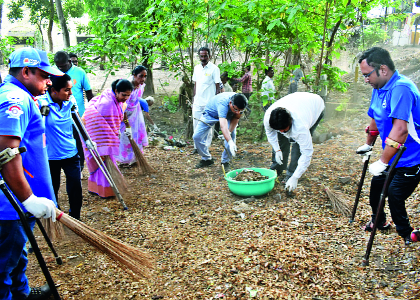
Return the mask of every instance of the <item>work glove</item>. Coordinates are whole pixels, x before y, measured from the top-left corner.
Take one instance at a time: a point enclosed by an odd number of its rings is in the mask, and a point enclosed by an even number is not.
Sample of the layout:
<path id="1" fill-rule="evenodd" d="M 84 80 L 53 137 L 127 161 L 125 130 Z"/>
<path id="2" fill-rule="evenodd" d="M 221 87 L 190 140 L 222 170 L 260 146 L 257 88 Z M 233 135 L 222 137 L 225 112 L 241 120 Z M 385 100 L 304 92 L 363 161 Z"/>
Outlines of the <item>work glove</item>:
<path id="1" fill-rule="evenodd" d="M 42 217 L 46 219 L 51 217 L 53 222 L 57 221 L 56 220 L 56 215 L 55 206 L 54 202 L 46 198 L 42 197 L 38 197 L 33 194 L 23 202 L 22 203 L 26 210 L 37 218 L 41 218 Z"/>
<path id="2" fill-rule="evenodd" d="M 124 132 L 125 135 L 129 138 L 133 137 L 132 136 L 132 129 L 128 127 L 127 127 Z"/>
<path id="3" fill-rule="evenodd" d="M 372 151 L 373 147 L 367 144 L 361 146 L 356 150 L 356 154 L 358 154 L 362 156 L 364 162 L 369 158 L 372 153 Z"/>
<path id="4" fill-rule="evenodd" d="M 298 178 L 297 178 L 293 176 L 291 176 L 287 181 L 285 187 L 285 189 L 288 189 L 290 193 L 292 190 L 296 189 L 298 181 Z"/>
<path id="5" fill-rule="evenodd" d="M 223 141 L 224 140 L 225 140 L 224 136 L 225 135 L 222 134 L 218 135 L 218 139 Z"/>
<path id="6" fill-rule="evenodd" d="M 280 150 L 278 151 L 276 151 L 275 154 L 275 159 L 278 165 L 282 165 L 283 155 L 282 156 L 282 151 Z"/>
<path id="7" fill-rule="evenodd" d="M 97 149 L 97 145 L 96 142 L 88 140 L 86 142 L 86 146 L 87 148 L 92 150 Z"/>
<path id="8" fill-rule="evenodd" d="M 153 130 L 156 132 L 160 132 L 160 130 L 156 124 L 153 125 Z"/>
<path id="9" fill-rule="evenodd" d="M 384 163 L 380 160 L 377 161 L 373 163 L 369 166 L 369 171 L 372 175 L 377 176 L 378 176 L 382 175 L 384 171 L 385 171 L 388 166 L 388 164 Z"/>
<path id="10" fill-rule="evenodd" d="M 237 147 L 234 141 L 232 140 L 234 139 L 230 139 L 228 142 L 229 150 L 233 158 L 234 157 L 235 157 L 237 149 Z"/>

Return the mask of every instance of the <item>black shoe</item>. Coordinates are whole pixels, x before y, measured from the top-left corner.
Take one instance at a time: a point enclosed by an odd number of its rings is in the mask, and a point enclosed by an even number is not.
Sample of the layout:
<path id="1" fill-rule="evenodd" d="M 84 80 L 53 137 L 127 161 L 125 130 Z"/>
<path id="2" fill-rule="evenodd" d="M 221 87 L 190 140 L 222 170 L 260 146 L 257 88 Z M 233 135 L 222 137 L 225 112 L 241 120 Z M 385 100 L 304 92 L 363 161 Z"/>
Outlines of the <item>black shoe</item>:
<path id="1" fill-rule="evenodd" d="M 224 162 L 226 163 L 221 163 L 222 167 L 223 166 L 225 173 L 229 172 L 230 170 L 230 166 L 229 162 Z"/>
<path id="2" fill-rule="evenodd" d="M 383 224 L 378 225 L 377 229 L 382 230 L 380 231 L 385 231 L 390 229 L 390 227 L 391 227 L 389 223 L 385 221 L 385 222 L 381 223 Z M 365 226 L 364 230 L 368 232 L 372 232 L 373 227 L 375 222 L 369 221 Z"/>
<path id="3" fill-rule="evenodd" d="M 197 149 L 193 149 L 190 154 L 191 155 L 198 154 L 198 150 Z"/>
<path id="4" fill-rule="evenodd" d="M 214 160 L 212 159 L 208 160 L 200 160 L 200 161 L 195 167 L 196 169 L 206 167 L 211 165 L 214 164 Z"/>
<path id="5" fill-rule="evenodd" d="M 26 299 L 27 300 L 39 300 L 48 299 L 52 293 L 48 284 L 46 284 L 40 287 L 32 288 L 31 287 L 31 291 L 29 295 Z"/>
<path id="6" fill-rule="evenodd" d="M 405 237 L 404 240 L 404 244 L 407 246 L 411 245 L 413 242 L 412 238 L 411 237 L 411 233 Z"/>

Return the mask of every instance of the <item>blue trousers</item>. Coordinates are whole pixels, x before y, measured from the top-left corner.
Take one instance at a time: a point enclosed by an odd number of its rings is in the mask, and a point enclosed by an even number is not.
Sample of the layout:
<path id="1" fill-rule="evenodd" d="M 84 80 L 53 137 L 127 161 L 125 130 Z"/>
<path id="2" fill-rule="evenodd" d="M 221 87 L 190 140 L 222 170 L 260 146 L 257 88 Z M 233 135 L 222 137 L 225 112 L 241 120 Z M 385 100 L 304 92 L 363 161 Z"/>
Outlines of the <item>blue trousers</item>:
<path id="1" fill-rule="evenodd" d="M 50 172 L 55 195 L 58 203 L 58 192 L 60 187 L 61 179 L 61 169 L 63 169 L 66 177 L 66 188 L 69 200 L 70 208 L 69 215 L 74 218 L 79 220 L 83 200 L 81 179 L 80 162 L 78 154 L 73 157 L 61 160 L 49 160 Z"/>
<path id="2" fill-rule="evenodd" d="M 219 119 L 214 118 L 205 113 L 203 113 L 200 119 L 204 122 L 199 121 L 195 129 L 193 137 L 194 142 L 197 148 L 198 153 L 201 155 L 202 160 L 208 160 L 212 159 L 209 149 L 211 142 L 208 138 L 208 136 L 211 132 L 213 125 L 219 121 Z M 229 147 L 227 141 L 224 142 L 225 148 L 222 154 L 221 163 L 225 163 L 230 161 L 229 155 L 228 155 L 227 151 Z M 232 139 L 235 141 L 236 139 L 236 128 L 231 134 Z M 228 120 L 228 126 L 230 126 L 230 120 Z"/>
<path id="3" fill-rule="evenodd" d="M 420 181 L 420 165 L 417 166 L 396 168 L 387 192 L 389 207 L 392 219 L 396 227 L 398 234 L 403 238 L 410 234 L 413 229 L 410 224 L 405 205 L 406 199 L 413 193 Z M 385 174 L 380 176 L 374 176 L 371 181 L 370 198 L 370 205 L 372 209 L 372 221 L 374 221 L 376 216 L 381 194 L 385 179 Z M 383 210 L 380 213 L 379 225 L 380 224 L 386 221 L 386 215 Z"/>
<path id="4" fill-rule="evenodd" d="M 27 278 L 25 274 L 28 262 L 26 245 L 27 237 L 20 220 L 0 220 L 0 299 L 5 300 L 21 300 L 26 299 L 30 292 L 30 289 Z M 28 219 L 31 229 L 33 229 L 36 219 L 32 218 Z"/>

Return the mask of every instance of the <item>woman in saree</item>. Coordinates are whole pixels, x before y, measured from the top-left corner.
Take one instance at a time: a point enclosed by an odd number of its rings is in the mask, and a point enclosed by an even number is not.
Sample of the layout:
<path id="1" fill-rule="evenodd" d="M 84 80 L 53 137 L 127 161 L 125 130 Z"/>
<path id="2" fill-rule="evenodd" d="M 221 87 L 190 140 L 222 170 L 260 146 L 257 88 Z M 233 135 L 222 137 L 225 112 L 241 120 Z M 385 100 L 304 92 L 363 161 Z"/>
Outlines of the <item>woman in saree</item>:
<path id="1" fill-rule="evenodd" d="M 126 101 L 125 108 L 125 112 L 132 130 L 132 138 L 137 144 L 143 153 L 143 147 L 148 146 L 148 141 L 145 123 L 140 103 L 140 100 L 143 94 L 145 86 L 145 82 L 147 75 L 147 70 L 144 66 L 140 65 L 133 69 L 132 74 L 131 82 L 134 88 L 129 99 Z M 117 161 L 121 163 L 121 166 L 131 166 L 136 162 L 136 158 L 134 154 L 128 137 L 124 134 L 126 127 L 124 122 L 121 122 L 120 129 L 120 136 L 119 153 L 116 158 Z"/>
<path id="2" fill-rule="evenodd" d="M 105 160 L 107 155 L 116 166 L 115 158 L 119 151 L 119 143 L 120 125 L 123 120 L 123 115 L 122 104 L 129 98 L 133 91 L 133 87 L 130 81 L 124 79 L 120 79 L 112 82 L 112 88 L 106 90 L 100 95 L 93 98 L 89 101 L 83 118 L 90 137 L 96 144 L 99 155 Z M 88 181 L 88 191 L 96 194 L 103 198 L 113 197 L 115 195 L 110 185 L 101 170 L 98 166 L 90 152 L 85 148 L 84 150 L 88 168 L 90 175 Z"/>

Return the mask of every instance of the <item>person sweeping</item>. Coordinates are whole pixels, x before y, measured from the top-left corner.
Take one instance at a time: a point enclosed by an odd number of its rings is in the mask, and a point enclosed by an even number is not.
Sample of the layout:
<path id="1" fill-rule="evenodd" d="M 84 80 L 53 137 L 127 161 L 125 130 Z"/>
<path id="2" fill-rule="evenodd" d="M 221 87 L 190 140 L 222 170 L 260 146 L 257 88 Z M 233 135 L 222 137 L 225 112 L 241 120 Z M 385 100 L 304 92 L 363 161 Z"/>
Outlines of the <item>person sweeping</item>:
<path id="1" fill-rule="evenodd" d="M 130 96 L 133 90 L 132 82 L 124 79 L 113 81 L 111 89 L 107 89 L 99 96 L 93 97 L 88 104 L 83 118 L 86 125 L 86 129 L 90 137 L 96 144 L 98 153 L 102 157 L 104 161 L 108 160 L 112 161 L 113 166 L 119 172 L 116 163 L 115 155 L 118 155 L 120 142 L 119 138 L 120 130 L 120 126 L 123 120 L 123 114 L 122 105 Z M 89 192 L 94 193 L 103 198 L 114 197 L 115 194 L 111 186 L 95 161 L 91 153 L 85 147 L 85 155 L 87 159 L 87 164 L 90 175 L 88 181 L 88 188 Z M 127 130 L 124 134 L 131 135 L 131 130 Z"/>

